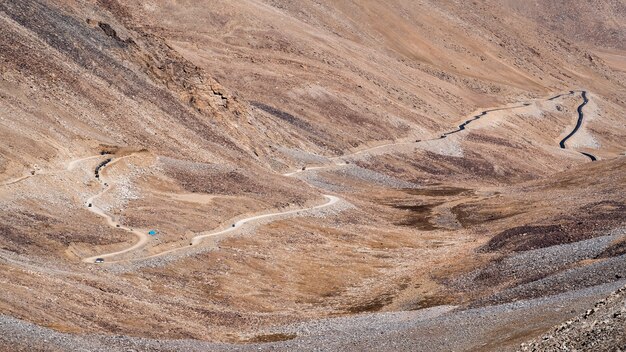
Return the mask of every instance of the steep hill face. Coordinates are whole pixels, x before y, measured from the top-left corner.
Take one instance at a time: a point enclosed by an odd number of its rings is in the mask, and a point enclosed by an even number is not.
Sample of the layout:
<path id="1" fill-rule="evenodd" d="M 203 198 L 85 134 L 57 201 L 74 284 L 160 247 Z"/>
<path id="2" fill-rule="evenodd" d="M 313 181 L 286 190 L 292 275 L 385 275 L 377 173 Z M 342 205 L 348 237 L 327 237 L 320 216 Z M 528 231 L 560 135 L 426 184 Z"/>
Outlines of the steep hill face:
<path id="1" fill-rule="evenodd" d="M 47 216 L 51 213 L 62 218 L 65 211 L 82 207 L 90 186 L 74 188 L 67 194 L 69 184 L 62 179 L 49 179 L 80 165 L 71 166 L 71 161 L 100 154 L 124 156 L 135 153 L 151 173 L 174 178 L 166 182 L 171 187 L 195 188 L 186 178 L 202 165 L 222 165 L 205 172 L 200 188 L 212 187 L 225 188 L 222 193 L 237 194 L 253 188 L 258 193 L 261 188 L 277 186 L 270 180 L 276 177 L 257 158 L 267 146 L 269 138 L 252 125 L 248 108 L 203 70 L 176 53 L 163 39 L 143 31 L 124 27 L 108 10 L 88 5 L 36 2 L 1 3 L 3 32 L 2 51 L 2 143 L 0 151 L 4 184 L 25 180 L 26 188 L 44 183 L 50 192 L 35 206 L 21 196 L 5 205 L 31 211 L 37 208 Z M 291 190 L 287 179 L 266 198 L 285 203 L 283 196 L 291 192 L 292 202 L 306 193 L 294 198 L 301 191 Z M 74 199 L 66 204 L 53 194 L 56 189 Z M 184 173 L 171 160 L 182 160 L 188 163 Z M 234 185 L 224 179 L 238 179 Z"/>
<path id="2" fill-rule="evenodd" d="M 67 100 L 70 107 L 81 106 L 71 100 L 81 98 L 85 109 L 106 122 L 80 120 L 80 111 L 64 111 L 86 127 L 111 130 L 107 133 L 89 131 L 112 144 L 125 144 L 141 148 L 156 145 L 176 153 L 201 150 L 194 158 L 220 160 L 230 153 L 229 159 L 249 160 L 258 155 L 273 155 L 262 160 L 282 169 L 294 161 L 269 149 L 270 142 L 327 155 L 337 155 L 350 148 L 378 140 L 391 140 L 403 137 L 424 138 L 443 130 L 476 107 L 496 105 L 524 96 L 539 96 L 564 87 L 583 87 L 613 99 L 623 82 L 609 79 L 605 64 L 593 61 L 590 53 L 558 38 L 553 32 L 517 15 L 506 7 L 488 3 L 470 5 L 402 2 L 331 2 L 327 3 L 243 2 L 213 6 L 202 1 L 181 5 L 106 2 L 90 4 L 82 3 L 49 4 L 33 2 L 4 5 L 6 33 L 12 33 L 2 45 L 6 83 L 28 76 L 33 88 L 26 85 L 21 89 L 55 87 L 57 96 L 47 98 L 51 109 L 63 109 L 58 102 Z M 92 78 L 78 95 L 76 78 L 86 74 Z M 127 137 L 121 122 L 140 127 Z M 595 11 L 617 14 L 620 9 L 608 6 Z M 533 6 L 509 5 L 523 14 Z M 52 154 L 53 147 L 41 148 L 43 153 Z M 285 164 L 275 165 L 279 157 Z M 75 96 L 60 96 L 69 91 Z M 58 127 L 59 133 L 71 134 Z M 228 89 L 239 92 L 234 97 Z"/>
<path id="3" fill-rule="evenodd" d="M 567 38 L 573 42 L 586 45 L 590 47 L 610 49 L 626 49 L 624 38 L 626 26 L 622 20 L 626 13 L 626 4 L 619 0 L 609 1 L 570 2 L 561 0 L 547 3 L 538 1 L 520 2 L 510 0 L 497 3 L 506 11 L 513 11 L 534 21 L 539 25 Z M 495 6 L 497 2 L 492 2 Z"/>
<path id="4" fill-rule="evenodd" d="M 626 172 L 626 91 L 623 4 L 498 1 L 290 1 L 274 0 L 204 1 L 29 0 L 0 2 L 0 278 L 0 347 L 43 349 L 75 350 L 81 348 L 200 350 L 324 348 L 370 350 L 414 350 L 416 340 L 425 341 L 424 350 L 510 349 L 545 332 L 625 282 Z"/>
<path id="5" fill-rule="evenodd" d="M 6 86 L 6 99 L 13 103 L 4 109 L 37 106 L 38 116 L 11 120 L 15 124 L 31 122 L 43 130 L 51 129 L 60 136 L 49 136 L 56 140 L 77 142 L 76 133 L 82 138 L 115 145 L 128 145 L 140 148 L 156 145 L 163 152 L 176 150 L 189 155 L 191 150 L 202 150 L 195 157 L 200 160 L 219 160 L 229 153 L 231 158 L 247 153 L 250 157 L 250 146 L 228 135 L 239 118 L 244 119 L 246 111 L 215 80 L 180 56 L 161 39 L 148 34 L 123 27 L 105 12 L 100 12 L 103 17 L 94 19 L 53 4 L 28 2 L 3 4 L 3 30 L 7 35 L 3 43 L 3 81 Z M 15 125 L 11 132 L 27 134 L 36 127 Z M 54 146 L 43 146 L 41 151 L 44 155 L 53 153 Z M 43 143 L 34 136 L 23 136 L 31 139 L 31 144 Z M 39 89 L 51 95 L 41 96 L 32 93 Z M 15 112 L 21 118 L 27 111 Z M 27 101 L 37 98 L 37 103 Z"/>
<path id="6" fill-rule="evenodd" d="M 149 6 L 127 5 L 139 9 L 132 12 L 135 22 L 146 22 L 187 58 L 210 71 L 253 103 L 263 115 L 282 110 L 293 116 L 291 123 L 319 152 L 324 145 L 344 149 L 369 141 L 411 136 L 421 138 L 454 122 L 478 106 L 497 105 L 519 95 L 535 96 L 564 87 L 580 87 L 584 78 L 590 75 L 599 79 L 584 81 L 611 96 L 616 87 L 605 78 L 607 68 L 600 63 L 590 64 L 587 52 L 564 41 L 545 28 L 492 4 L 476 5 L 397 1 L 383 3 L 374 1 L 355 2 L 242 2 L 214 6 L 198 1 L 181 7 L 157 2 Z M 323 144 L 313 139 L 312 131 L 320 132 Z"/>

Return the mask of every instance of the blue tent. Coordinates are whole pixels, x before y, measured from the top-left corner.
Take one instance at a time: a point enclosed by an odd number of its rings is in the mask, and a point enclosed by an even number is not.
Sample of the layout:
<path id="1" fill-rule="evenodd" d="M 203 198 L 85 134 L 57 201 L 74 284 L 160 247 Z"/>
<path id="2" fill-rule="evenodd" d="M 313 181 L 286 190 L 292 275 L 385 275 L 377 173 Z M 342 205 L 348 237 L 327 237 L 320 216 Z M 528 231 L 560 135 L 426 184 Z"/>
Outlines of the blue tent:
<path id="1" fill-rule="evenodd" d="M 151 230 L 147 233 L 152 236 L 153 236 L 157 234 L 157 231 L 155 230 Z"/>

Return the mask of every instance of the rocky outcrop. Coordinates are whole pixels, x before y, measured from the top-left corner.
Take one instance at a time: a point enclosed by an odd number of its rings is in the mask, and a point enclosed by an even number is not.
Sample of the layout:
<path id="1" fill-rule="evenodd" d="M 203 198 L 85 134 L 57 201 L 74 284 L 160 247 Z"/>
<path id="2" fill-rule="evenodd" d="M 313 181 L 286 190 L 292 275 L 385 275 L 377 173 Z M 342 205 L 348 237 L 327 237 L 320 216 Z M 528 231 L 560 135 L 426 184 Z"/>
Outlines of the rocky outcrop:
<path id="1" fill-rule="evenodd" d="M 598 302 L 581 316 L 560 325 L 542 337 L 521 345 L 521 351 L 620 351 L 626 350 L 626 286 L 613 293 L 605 299 Z"/>

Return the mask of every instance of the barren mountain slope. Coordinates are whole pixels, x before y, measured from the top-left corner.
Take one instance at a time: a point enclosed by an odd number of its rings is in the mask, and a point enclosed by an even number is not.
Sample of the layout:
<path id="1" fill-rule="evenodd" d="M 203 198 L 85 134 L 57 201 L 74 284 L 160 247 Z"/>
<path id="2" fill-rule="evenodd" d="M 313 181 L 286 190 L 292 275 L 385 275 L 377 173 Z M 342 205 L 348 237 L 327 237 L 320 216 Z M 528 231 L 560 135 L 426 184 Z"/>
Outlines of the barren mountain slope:
<path id="1" fill-rule="evenodd" d="M 507 350 L 544 333 L 625 283 L 626 197 L 626 83 L 621 15 L 625 10 L 619 1 L 568 6 L 542 2 L 486 1 L 290 1 L 272 0 L 202 1 L 30 0 L 0 1 L 0 349 L 27 350 L 125 349 L 154 350 L 323 349 L 384 350 Z"/>
<path id="2" fill-rule="evenodd" d="M 481 7 L 422 2 L 395 1 L 382 3 L 376 1 L 354 2 L 251 2 L 243 1 L 208 7 L 205 2 L 194 2 L 181 7 L 157 2 L 130 12 L 135 22 L 151 22 L 152 29 L 166 38 L 187 58 L 210 71 L 247 99 L 263 113 L 273 112 L 268 106 L 288 113 L 311 124 L 327 138 L 327 144 L 344 148 L 361 144 L 366 140 L 408 136 L 425 137 L 428 132 L 441 130 L 478 105 L 489 106 L 512 101 L 511 96 L 542 95 L 564 86 L 582 88 L 581 79 L 591 76 L 597 79 L 585 80 L 585 85 L 613 98 L 617 87 L 605 79 L 607 69 L 601 62 L 590 64 L 587 53 L 513 13 L 502 13 L 497 6 Z M 306 131 L 306 126 L 292 121 L 296 128 Z"/>
<path id="3" fill-rule="evenodd" d="M 563 0 L 552 1 L 547 4 L 536 0 L 522 3 L 514 0 L 508 0 L 503 2 L 491 1 L 494 5 L 498 4 L 503 7 L 504 11 L 514 11 L 537 22 L 538 24 L 566 37 L 571 41 L 600 49 L 626 49 L 625 34 L 626 25 L 623 20 L 626 15 L 626 4 L 622 1 L 617 0 L 603 1 L 571 2 Z"/>

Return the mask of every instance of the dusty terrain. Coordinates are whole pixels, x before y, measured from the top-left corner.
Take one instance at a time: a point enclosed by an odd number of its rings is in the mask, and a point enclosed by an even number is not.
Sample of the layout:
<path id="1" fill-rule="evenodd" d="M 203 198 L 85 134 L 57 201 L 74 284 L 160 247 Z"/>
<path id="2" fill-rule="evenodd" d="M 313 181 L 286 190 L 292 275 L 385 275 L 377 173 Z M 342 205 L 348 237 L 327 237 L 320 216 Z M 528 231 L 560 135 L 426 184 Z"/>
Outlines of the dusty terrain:
<path id="1" fill-rule="evenodd" d="M 558 350 L 564 341 L 583 351 L 592 333 L 599 341 L 594 350 L 624 349 L 623 290 L 609 295 L 626 284 L 626 51 L 625 6 L 619 1 L 581 3 L 498 1 L 287 1 L 277 0 L 205 1 L 27 0 L 0 3 L 0 350 L 392 350 Z M 613 333 L 585 322 L 593 304 Z"/>

